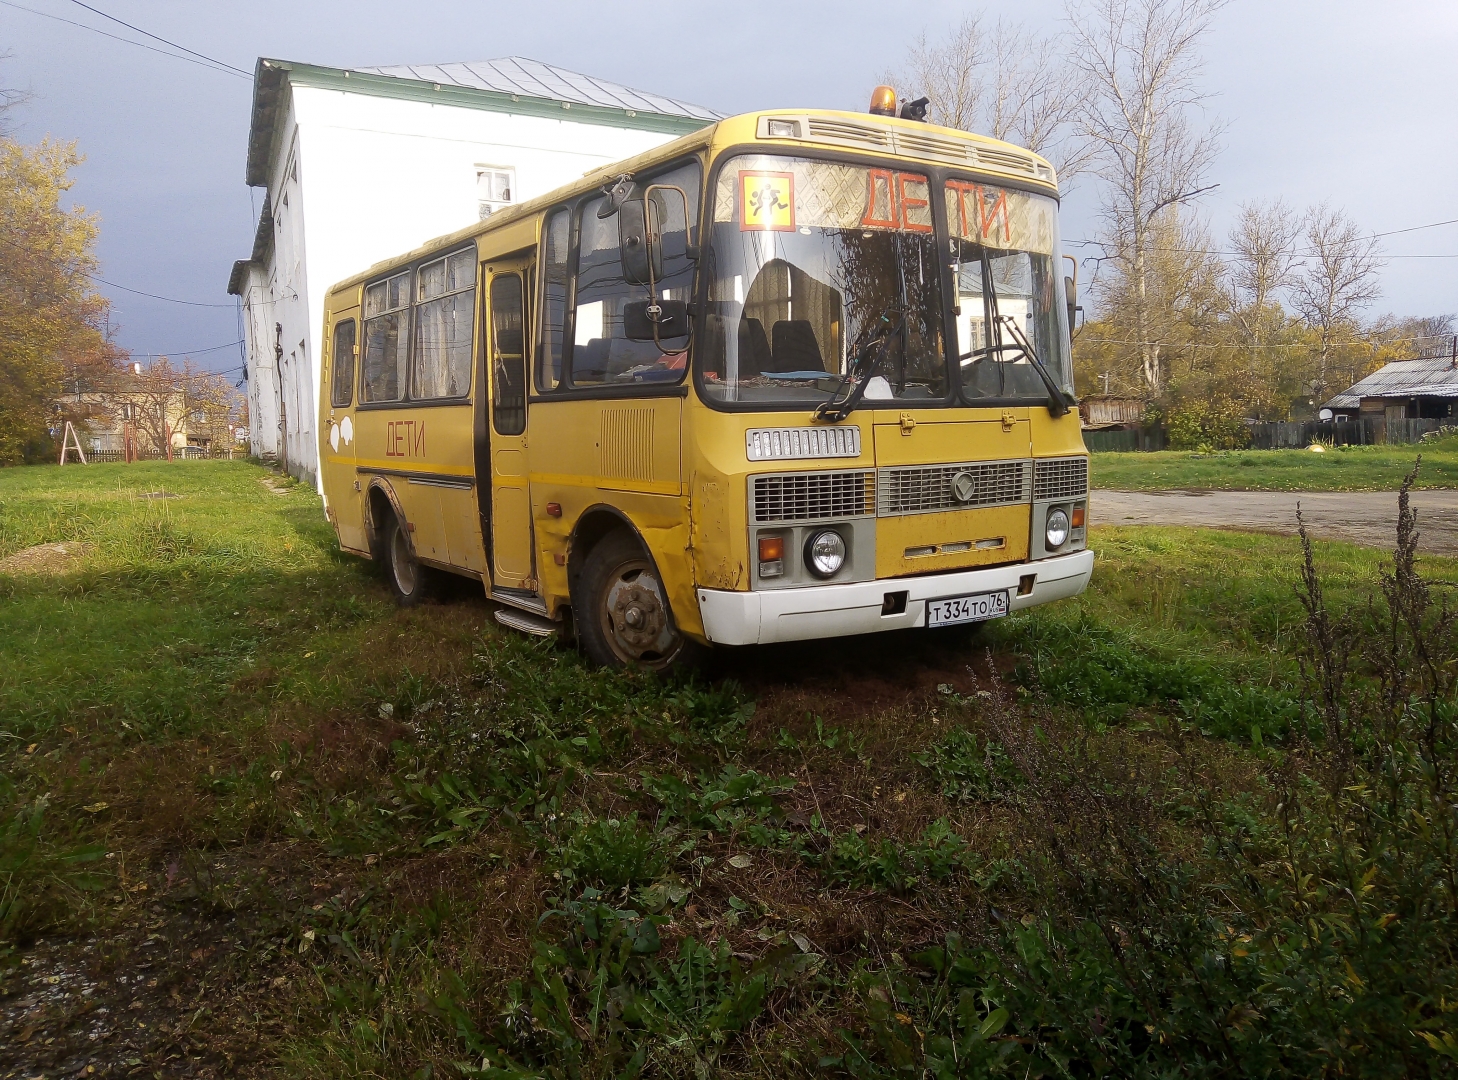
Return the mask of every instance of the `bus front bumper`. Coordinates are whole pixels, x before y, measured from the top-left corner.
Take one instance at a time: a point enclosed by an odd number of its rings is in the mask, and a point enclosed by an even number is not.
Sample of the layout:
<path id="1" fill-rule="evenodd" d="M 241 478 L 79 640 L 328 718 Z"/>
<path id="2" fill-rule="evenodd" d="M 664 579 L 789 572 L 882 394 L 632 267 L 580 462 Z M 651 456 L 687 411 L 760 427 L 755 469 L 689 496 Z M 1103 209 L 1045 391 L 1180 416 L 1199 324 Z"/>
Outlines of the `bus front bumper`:
<path id="1" fill-rule="evenodd" d="M 758 591 L 696 590 L 706 636 L 713 644 L 740 645 L 836 637 L 925 626 L 927 600 L 1009 589 L 1011 610 L 1018 610 L 1077 595 L 1085 589 L 1091 577 L 1094 553 L 1084 550 L 1031 562 L 984 569 L 853 583 Z M 905 611 L 883 616 L 889 598 L 906 592 Z M 1019 592 L 1024 577 L 1033 577 L 1030 591 Z"/>

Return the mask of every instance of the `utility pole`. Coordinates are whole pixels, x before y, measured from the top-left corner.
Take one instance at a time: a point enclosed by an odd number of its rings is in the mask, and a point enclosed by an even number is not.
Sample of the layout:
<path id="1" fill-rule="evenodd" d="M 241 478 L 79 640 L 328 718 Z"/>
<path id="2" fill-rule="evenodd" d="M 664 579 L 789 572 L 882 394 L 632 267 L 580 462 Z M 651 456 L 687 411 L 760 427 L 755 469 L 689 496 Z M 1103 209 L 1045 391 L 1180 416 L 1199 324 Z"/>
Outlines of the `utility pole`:
<path id="1" fill-rule="evenodd" d="M 1108 397 L 1109 391 L 1109 385 L 1111 376 L 1110 372 L 1100 373 L 1099 377 L 1103 382 L 1103 395 Z"/>

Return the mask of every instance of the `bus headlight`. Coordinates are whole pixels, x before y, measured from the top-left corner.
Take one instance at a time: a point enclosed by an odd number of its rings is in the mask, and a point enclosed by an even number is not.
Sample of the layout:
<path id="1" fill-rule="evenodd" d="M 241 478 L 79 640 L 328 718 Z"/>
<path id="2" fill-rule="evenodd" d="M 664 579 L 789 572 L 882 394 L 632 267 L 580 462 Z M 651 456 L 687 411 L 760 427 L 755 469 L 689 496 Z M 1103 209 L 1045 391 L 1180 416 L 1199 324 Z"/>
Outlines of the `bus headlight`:
<path id="1" fill-rule="evenodd" d="M 823 530 L 812 535 L 806 544 L 804 554 L 806 565 L 813 574 L 821 578 L 829 578 L 841 569 L 845 561 L 847 550 L 845 541 L 841 534 L 833 530 Z"/>
<path id="2" fill-rule="evenodd" d="M 1069 536 L 1069 519 L 1067 514 L 1063 509 L 1055 508 L 1048 513 L 1046 520 L 1045 540 L 1047 549 L 1051 550 L 1061 547 L 1067 540 Z"/>

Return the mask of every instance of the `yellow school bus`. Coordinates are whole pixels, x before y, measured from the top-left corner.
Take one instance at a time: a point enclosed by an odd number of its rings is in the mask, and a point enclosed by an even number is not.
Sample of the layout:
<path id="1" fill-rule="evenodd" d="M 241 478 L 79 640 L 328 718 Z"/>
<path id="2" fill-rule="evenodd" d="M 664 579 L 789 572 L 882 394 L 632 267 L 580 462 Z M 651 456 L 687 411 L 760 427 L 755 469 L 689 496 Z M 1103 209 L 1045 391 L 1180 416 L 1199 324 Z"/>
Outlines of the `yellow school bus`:
<path id="1" fill-rule="evenodd" d="M 1074 300 L 1059 248 L 1056 174 L 1044 159 L 1009 144 L 892 115 L 792 110 L 734 116 L 343 280 L 328 294 L 320 395 L 320 459 L 326 511 L 344 550 L 376 560 L 400 604 L 417 603 L 443 571 L 481 580 L 503 623 L 534 633 L 571 632 L 595 662 L 666 669 L 707 646 L 776 642 L 975 622 L 1080 593 L 1094 562 L 1084 543 L 1089 464 L 1072 395 L 1069 326 Z"/>

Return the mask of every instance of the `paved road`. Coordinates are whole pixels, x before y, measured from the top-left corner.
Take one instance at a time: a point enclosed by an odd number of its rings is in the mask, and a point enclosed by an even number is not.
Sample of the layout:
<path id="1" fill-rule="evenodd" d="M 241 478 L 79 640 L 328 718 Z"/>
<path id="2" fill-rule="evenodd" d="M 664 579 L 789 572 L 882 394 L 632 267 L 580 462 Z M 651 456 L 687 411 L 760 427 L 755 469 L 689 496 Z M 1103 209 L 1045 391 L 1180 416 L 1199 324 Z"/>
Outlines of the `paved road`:
<path id="1" fill-rule="evenodd" d="M 1091 520 L 1094 525 L 1155 524 L 1219 527 L 1295 534 L 1298 501 L 1312 536 L 1386 548 L 1394 546 L 1397 499 L 1396 492 L 1329 493 L 1168 491 L 1146 492 L 1095 490 L 1091 498 Z M 1435 554 L 1458 555 L 1458 490 L 1413 491 L 1411 501 L 1418 514 L 1419 548 Z"/>

